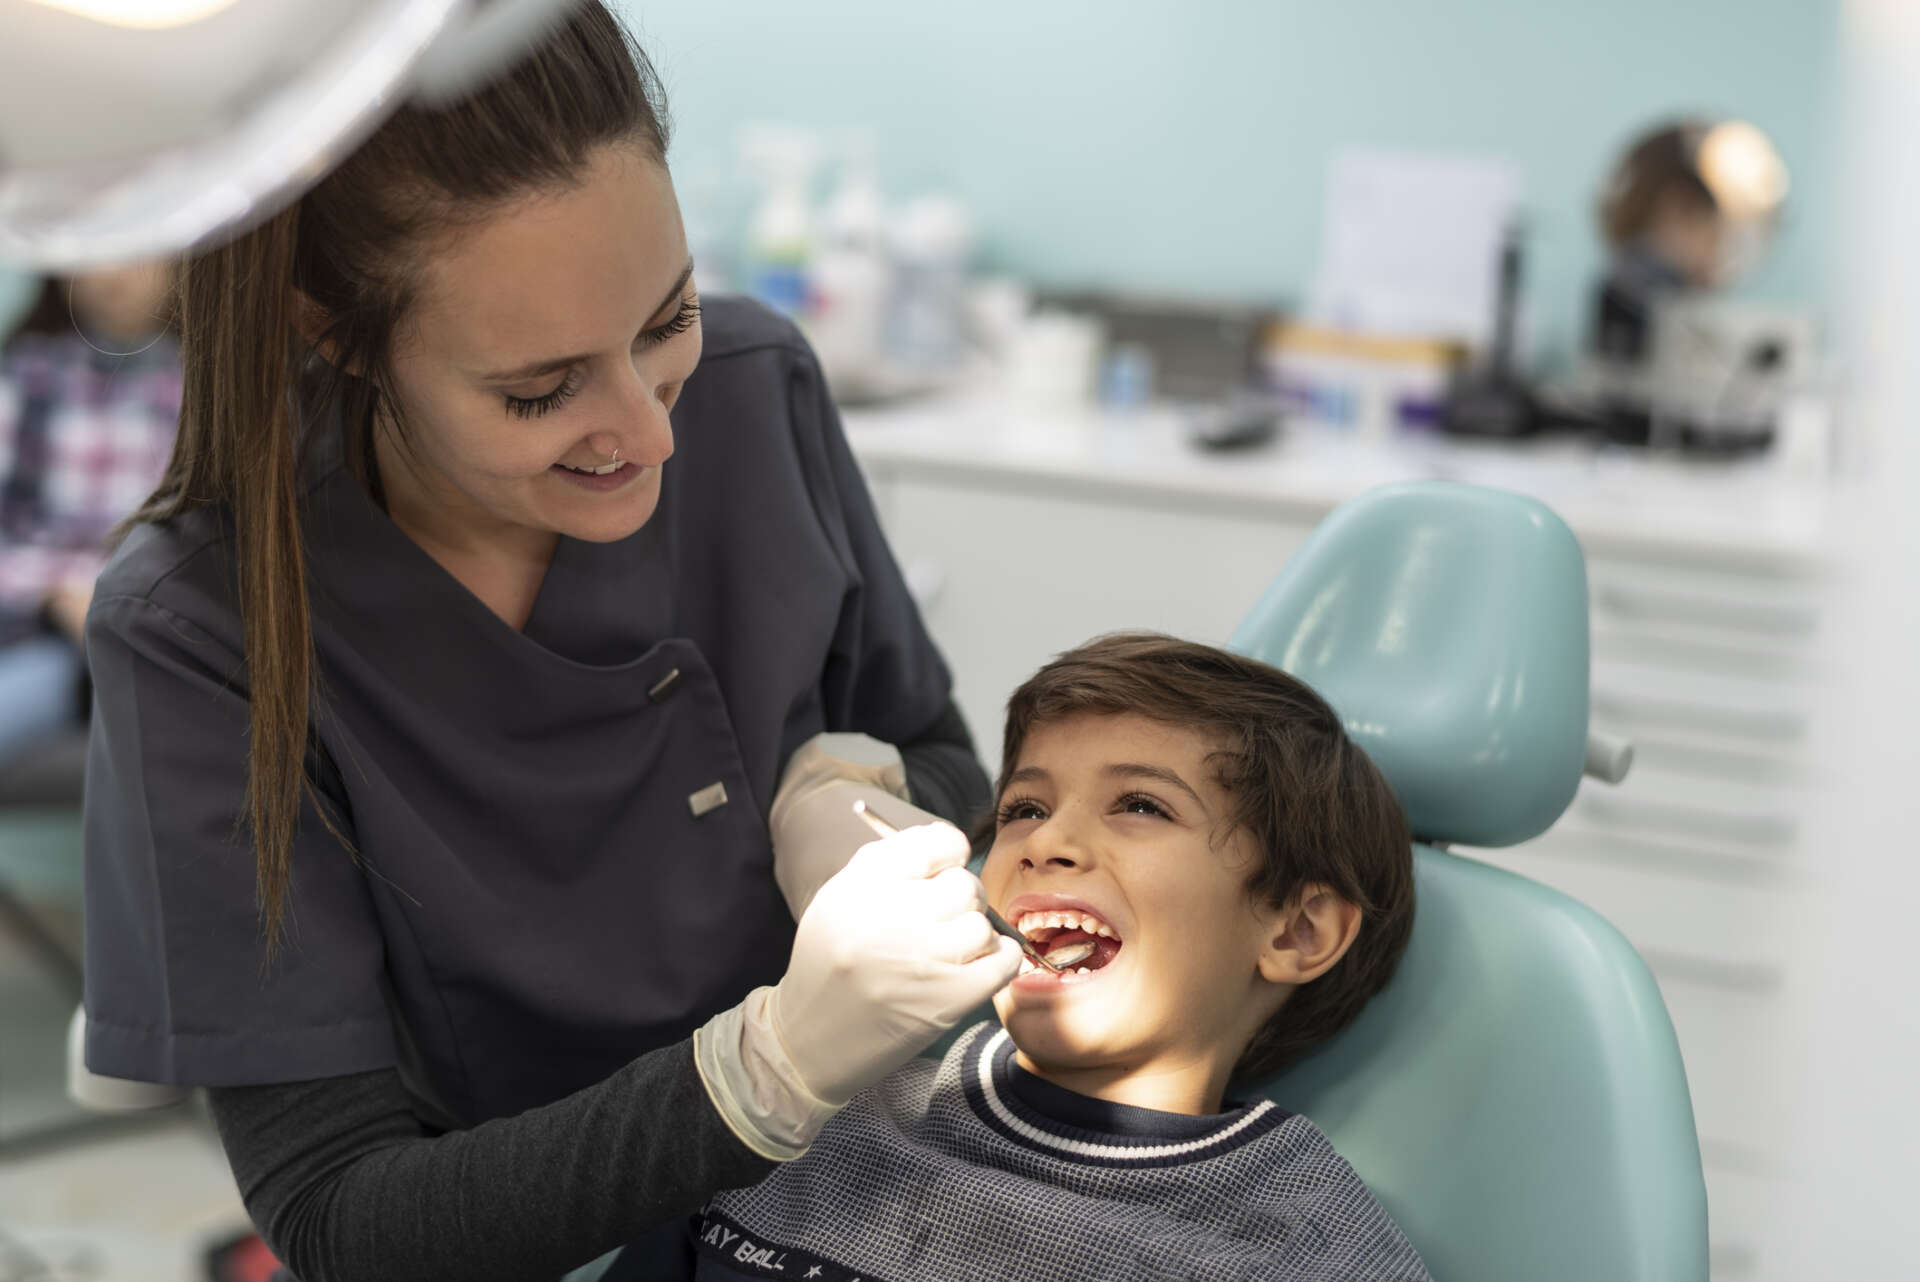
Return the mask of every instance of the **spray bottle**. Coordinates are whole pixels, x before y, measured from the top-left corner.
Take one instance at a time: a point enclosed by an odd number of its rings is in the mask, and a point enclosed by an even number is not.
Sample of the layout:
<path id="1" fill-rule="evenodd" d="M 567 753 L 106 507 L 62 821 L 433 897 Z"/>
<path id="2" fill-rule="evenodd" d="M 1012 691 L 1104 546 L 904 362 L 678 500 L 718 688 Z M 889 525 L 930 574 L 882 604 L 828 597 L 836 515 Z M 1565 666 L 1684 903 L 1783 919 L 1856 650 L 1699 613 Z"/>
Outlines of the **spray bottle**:
<path id="1" fill-rule="evenodd" d="M 795 319 L 805 316 L 810 303 L 814 242 L 814 222 L 809 191 L 820 148 L 811 132 L 792 126 L 761 124 L 747 126 L 741 133 L 740 155 L 762 184 L 763 197 L 750 222 L 745 257 L 745 288 L 752 295 Z"/>

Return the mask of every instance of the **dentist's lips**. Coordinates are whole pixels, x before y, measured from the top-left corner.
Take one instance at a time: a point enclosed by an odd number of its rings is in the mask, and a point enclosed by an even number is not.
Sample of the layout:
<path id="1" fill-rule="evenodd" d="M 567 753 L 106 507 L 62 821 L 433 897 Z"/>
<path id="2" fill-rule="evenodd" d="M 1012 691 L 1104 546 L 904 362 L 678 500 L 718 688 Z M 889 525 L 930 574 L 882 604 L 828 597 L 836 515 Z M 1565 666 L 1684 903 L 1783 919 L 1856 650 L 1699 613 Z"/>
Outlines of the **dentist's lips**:
<path id="1" fill-rule="evenodd" d="M 622 488 L 643 474 L 646 469 L 629 461 L 624 461 L 615 471 L 608 473 L 592 473 L 580 471 L 558 464 L 551 466 L 550 472 L 577 486 L 591 491 L 604 492 Z"/>

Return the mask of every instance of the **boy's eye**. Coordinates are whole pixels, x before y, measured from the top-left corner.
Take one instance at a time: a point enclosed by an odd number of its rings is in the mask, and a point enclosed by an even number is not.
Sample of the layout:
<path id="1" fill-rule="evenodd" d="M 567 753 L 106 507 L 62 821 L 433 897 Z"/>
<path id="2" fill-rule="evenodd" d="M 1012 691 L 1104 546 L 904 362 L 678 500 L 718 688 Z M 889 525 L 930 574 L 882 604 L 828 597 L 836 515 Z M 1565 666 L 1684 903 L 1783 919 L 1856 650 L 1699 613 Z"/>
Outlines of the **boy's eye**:
<path id="1" fill-rule="evenodd" d="M 1130 794 L 1120 799 L 1118 804 L 1121 810 L 1126 813 L 1152 815 L 1164 818 L 1170 817 L 1169 812 L 1155 799 L 1144 794 Z"/>
<path id="2" fill-rule="evenodd" d="M 1037 802 L 1027 798 L 1015 798 L 1000 806 L 997 816 L 997 822 L 999 826 L 1025 819 L 1045 819 L 1045 811 Z"/>

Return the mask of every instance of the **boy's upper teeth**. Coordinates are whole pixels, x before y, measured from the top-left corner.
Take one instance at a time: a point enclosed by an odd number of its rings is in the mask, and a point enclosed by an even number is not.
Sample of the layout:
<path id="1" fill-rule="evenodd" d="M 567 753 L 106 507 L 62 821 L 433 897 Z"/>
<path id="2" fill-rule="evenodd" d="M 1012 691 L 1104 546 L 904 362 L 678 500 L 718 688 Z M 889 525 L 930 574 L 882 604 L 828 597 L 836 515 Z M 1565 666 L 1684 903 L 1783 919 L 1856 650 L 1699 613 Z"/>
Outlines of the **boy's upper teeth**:
<path id="1" fill-rule="evenodd" d="M 1026 934 L 1045 928 L 1072 929 L 1095 935 L 1117 938 L 1114 931 L 1102 920 L 1091 914 L 1074 910 L 1031 912 L 1023 914 L 1015 925 L 1021 933 Z"/>

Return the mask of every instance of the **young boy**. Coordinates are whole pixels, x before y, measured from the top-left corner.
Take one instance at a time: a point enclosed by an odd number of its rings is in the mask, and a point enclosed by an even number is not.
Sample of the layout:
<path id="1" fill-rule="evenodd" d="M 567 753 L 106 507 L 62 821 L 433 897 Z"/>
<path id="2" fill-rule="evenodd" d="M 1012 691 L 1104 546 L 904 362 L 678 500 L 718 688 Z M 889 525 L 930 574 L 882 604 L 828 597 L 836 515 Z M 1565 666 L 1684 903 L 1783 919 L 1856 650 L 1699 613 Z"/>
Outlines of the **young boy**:
<path id="1" fill-rule="evenodd" d="M 1064 975 L 1028 966 L 993 1002 L 1003 1028 L 985 1021 L 961 1034 L 941 1061 L 917 1060 L 855 1099 L 823 1129 L 809 1150 L 755 1187 L 721 1194 L 696 1221 L 697 1278 L 709 1282 L 776 1277 L 842 1282 L 1120 1278 L 1427 1279 L 1416 1252 L 1314 1124 L 1269 1102 L 1224 1104 L 1229 1081 L 1263 1078 L 1348 1024 L 1390 977 L 1410 935 L 1414 896 L 1408 832 L 1388 786 L 1325 703 L 1294 678 L 1250 659 L 1157 635 L 1104 636 L 1049 663 L 1011 697 L 991 847 L 981 877 L 990 904 L 1048 954 L 1094 951 Z"/>

